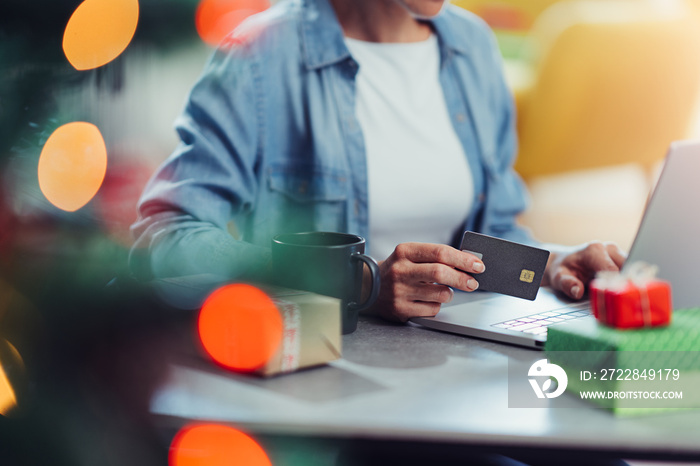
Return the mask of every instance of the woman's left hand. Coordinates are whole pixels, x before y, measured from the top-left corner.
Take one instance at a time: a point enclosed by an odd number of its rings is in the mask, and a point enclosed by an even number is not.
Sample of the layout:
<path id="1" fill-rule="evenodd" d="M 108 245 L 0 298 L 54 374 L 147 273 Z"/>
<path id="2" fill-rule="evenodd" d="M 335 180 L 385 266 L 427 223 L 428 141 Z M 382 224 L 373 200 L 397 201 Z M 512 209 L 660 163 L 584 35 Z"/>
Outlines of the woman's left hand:
<path id="1" fill-rule="evenodd" d="M 574 299 L 581 299 L 587 285 L 599 271 L 619 271 L 626 258 L 626 254 L 614 243 L 591 242 L 579 246 L 568 248 L 560 246 L 550 246 L 551 252 L 542 282 L 542 286 L 549 286 L 564 293 Z"/>

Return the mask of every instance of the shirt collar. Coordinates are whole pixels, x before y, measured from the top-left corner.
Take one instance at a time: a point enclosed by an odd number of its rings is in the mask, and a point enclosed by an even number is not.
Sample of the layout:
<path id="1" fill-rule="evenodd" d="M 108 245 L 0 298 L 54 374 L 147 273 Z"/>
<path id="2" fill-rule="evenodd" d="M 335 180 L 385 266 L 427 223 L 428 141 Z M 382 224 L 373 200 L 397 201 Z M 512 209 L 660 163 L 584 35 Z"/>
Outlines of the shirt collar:
<path id="1" fill-rule="evenodd" d="M 308 69 L 315 69 L 336 63 L 350 56 L 349 52 L 345 44 L 342 30 L 336 16 L 334 9 L 328 0 L 303 0 L 303 5 L 301 22 L 302 52 Z"/>
<path id="2" fill-rule="evenodd" d="M 307 69 L 314 69 L 319 68 L 337 63 L 351 56 L 345 44 L 343 33 L 333 7 L 328 0 L 302 0 L 303 4 L 301 25 L 302 51 Z M 441 49 L 441 55 L 445 56 L 447 51 L 455 51 L 463 54 L 467 53 L 465 45 L 455 34 L 447 11 L 443 11 L 438 17 L 430 20 L 438 37 Z"/>
<path id="3" fill-rule="evenodd" d="M 465 27 L 457 28 L 455 24 L 455 15 L 448 12 L 452 8 L 460 8 L 449 4 L 436 18 L 430 20 L 437 35 L 442 48 L 441 52 L 444 54 L 446 50 L 457 52 L 463 54 L 468 54 L 467 45 L 471 42 L 464 37 L 458 36 L 457 31 L 460 30 L 466 35 L 467 31 Z"/>

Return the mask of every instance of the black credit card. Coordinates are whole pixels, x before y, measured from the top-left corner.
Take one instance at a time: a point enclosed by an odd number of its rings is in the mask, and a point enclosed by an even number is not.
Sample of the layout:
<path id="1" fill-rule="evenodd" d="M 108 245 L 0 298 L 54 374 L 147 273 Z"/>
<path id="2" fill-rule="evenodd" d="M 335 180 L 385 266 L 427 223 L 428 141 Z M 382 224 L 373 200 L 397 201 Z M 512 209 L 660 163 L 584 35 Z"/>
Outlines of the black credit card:
<path id="1" fill-rule="evenodd" d="M 481 259 L 485 266 L 485 271 L 480 274 L 472 274 L 473 278 L 478 281 L 480 290 L 489 291 L 531 300 L 536 298 L 543 276 L 549 256 L 549 251 L 518 243 L 469 231 L 465 231 L 460 249 L 476 256 Z"/>

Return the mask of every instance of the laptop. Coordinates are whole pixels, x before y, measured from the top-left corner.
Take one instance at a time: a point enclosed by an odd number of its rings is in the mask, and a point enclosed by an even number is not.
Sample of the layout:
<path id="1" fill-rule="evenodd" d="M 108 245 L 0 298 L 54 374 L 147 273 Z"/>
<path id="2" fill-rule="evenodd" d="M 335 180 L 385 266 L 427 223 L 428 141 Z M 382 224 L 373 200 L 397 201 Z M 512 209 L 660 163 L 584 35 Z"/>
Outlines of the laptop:
<path id="1" fill-rule="evenodd" d="M 673 309 L 679 309 L 700 306 L 700 296 L 698 283 L 700 262 L 700 217 L 694 204 L 700 199 L 700 141 L 678 141 L 671 144 L 666 156 L 660 176 L 646 206 L 642 220 L 625 265 L 641 260 L 659 267 L 658 277 L 671 282 Z M 531 301 L 488 292 L 456 292 L 452 302 L 443 306 L 437 316 L 413 318 L 412 322 L 432 329 L 538 349 L 544 349 L 548 327 L 567 321 L 592 318 L 588 300 L 573 301 L 547 288 L 541 288 L 536 299 Z"/>

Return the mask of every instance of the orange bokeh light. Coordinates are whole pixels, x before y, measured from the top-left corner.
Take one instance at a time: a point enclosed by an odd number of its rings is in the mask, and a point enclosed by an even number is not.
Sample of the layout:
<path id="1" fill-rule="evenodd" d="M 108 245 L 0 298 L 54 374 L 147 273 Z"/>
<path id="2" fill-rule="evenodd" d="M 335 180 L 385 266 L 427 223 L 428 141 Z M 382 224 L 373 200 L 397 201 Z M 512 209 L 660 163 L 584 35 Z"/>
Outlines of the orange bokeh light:
<path id="1" fill-rule="evenodd" d="M 269 0 L 201 0 L 197 8 L 195 16 L 195 24 L 198 34 L 204 42 L 212 46 L 216 46 L 234 29 L 244 20 L 250 16 L 265 10 L 270 6 Z"/>
<path id="2" fill-rule="evenodd" d="M 46 142 L 42 150 L 38 166 L 38 176 L 40 189 L 46 198 L 54 205 L 63 210 L 72 212 L 82 207 L 90 201 L 99 189 L 106 174 L 107 162 L 107 153 L 105 143 L 99 130 L 95 125 L 85 122 L 72 122 L 59 127 L 54 131 Z"/>
<path id="3" fill-rule="evenodd" d="M 227 466 L 234 465 L 257 466 L 271 466 L 271 462 L 265 452 L 253 438 L 231 427 L 213 424 L 201 424 L 188 426 L 180 430 L 171 443 L 169 455 L 169 466 Z"/>
<path id="4" fill-rule="evenodd" d="M 7 416 L 10 410 L 16 406 L 17 402 L 14 390 L 1 364 L 0 365 L 0 415 Z"/>
<path id="5" fill-rule="evenodd" d="M 20 355 L 16 348 L 7 339 L 0 341 L 0 415 L 7 416 L 17 407 L 17 397 L 16 392 L 10 377 L 9 378 L 8 369 L 16 380 L 24 376 L 24 364 Z"/>
<path id="6" fill-rule="evenodd" d="M 198 318 L 198 331 L 201 344 L 212 359 L 223 366 L 238 371 L 248 372 L 261 368 L 277 351 L 282 341 L 284 329 L 283 319 L 273 301 L 262 291 L 254 286 L 243 284 L 231 284 L 218 289 L 209 296 L 203 305 Z"/>
<path id="7" fill-rule="evenodd" d="M 96 68 L 110 62 L 122 53 L 132 40 L 137 26 L 139 14 L 139 7 L 138 0 L 85 0 L 74 11 L 66 26 L 63 39 L 63 50 L 68 61 L 78 70 L 84 70 Z"/>

